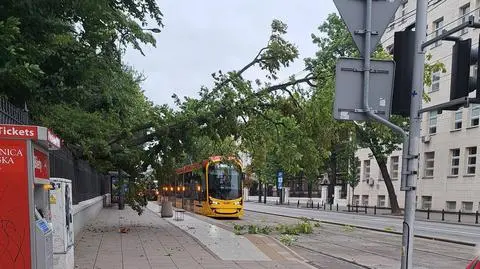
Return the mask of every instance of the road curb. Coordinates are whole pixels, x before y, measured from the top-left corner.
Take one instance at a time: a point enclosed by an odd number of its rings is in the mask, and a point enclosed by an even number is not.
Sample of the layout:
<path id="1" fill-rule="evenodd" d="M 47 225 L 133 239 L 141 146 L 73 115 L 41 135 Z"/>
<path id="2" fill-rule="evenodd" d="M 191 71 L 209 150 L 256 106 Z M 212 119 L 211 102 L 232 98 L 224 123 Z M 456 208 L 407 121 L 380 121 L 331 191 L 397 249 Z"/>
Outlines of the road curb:
<path id="1" fill-rule="evenodd" d="M 395 231 L 390 231 L 363 226 L 359 225 L 340 223 L 339 222 L 325 221 L 319 219 L 313 218 L 308 218 L 314 221 L 333 225 L 342 226 L 348 225 L 360 229 L 373 231 L 392 234 L 398 235 L 402 235 L 403 233 Z M 424 239 L 449 243 L 468 246 L 475 247 L 477 244 L 448 239 L 437 237 L 418 235 L 414 235 L 414 237 Z M 263 214 L 272 215 L 291 218 L 296 219 L 302 219 L 302 217 L 295 217 L 282 214 L 274 213 L 270 213 L 254 210 L 248 209 L 244 209 L 244 210 Z"/>

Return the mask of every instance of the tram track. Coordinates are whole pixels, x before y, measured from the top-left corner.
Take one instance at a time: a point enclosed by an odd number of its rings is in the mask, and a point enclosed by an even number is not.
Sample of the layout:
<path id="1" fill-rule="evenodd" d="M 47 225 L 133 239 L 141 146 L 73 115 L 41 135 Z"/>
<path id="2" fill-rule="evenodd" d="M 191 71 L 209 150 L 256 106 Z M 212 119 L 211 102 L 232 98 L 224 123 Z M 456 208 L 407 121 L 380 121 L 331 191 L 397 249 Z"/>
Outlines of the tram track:
<path id="1" fill-rule="evenodd" d="M 338 231 L 331 229 L 322 229 L 320 233 L 315 233 L 305 237 L 307 241 L 299 241 L 292 244 L 291 248 L 297 248 L 298 251 L 302 250 L 331 258 L 343 262 L 350 264 L 356 268 L 378 268 L 376 267 L 371 267 L 355 260 L 337 255 L 335 251 L 326 251 L 322 249 L 311 247 L 318 244 L 328 245 L 340 252 L 340 250 L 360 256 L 368 255 L 371 257 L 378 257 L 378 260 L 387 259 L 393 262 L 400 262 L 400 255 L 395 255 L 391 253 L 400 253 L 400 245 L 392 240 L 399 240 L 398 235 L 383 231 L 386 237 L 388 234 L 396 236 L 386 240 L 371 238 L 353 233 L 349 233 Z M 428 260 L 433 259 L 441 259 L 448 260 L 456 264 L 467 264 L 470 259 L 470 247 L 465 245 L 460 245 L 456 247 L 453 242 L 440 242 L 445 245 L 439 246 L 434 240 L 424 239 L 423 242 L 427 247 L 416 246 L 415 249 L 416 256 L 429 257 Z M 376 252 L 374 248 L 370 249 L 367 247 L 356 247 L 348 243 L 343 244 L 332 240 L 341 237 L 347 237 L 351 240 L 367 245 L 374 245 L 376 248 L 385 251 Z M 254 216 L 255 214 L 269 216 L 279 218 L 296 219 L 300 220 L 300 217 L 296 217 L 252 210 L 245 210 Z M 343 224 L 339 224 L 324 222 L 317 220 L 312 221 L 326 224 L 334 227 L 346 226 Z M 451 248 L 461 248 L 458 255 L 450 254 Z M 428 263 L 420 260 L 417 263 L 422 266 L 428 266 Z M 305 256 L 305 259 L 310 260 L 310 264 L 316 267 L 315 262 Z M 373 230 L 370 232 L 377 232 L 381 237 L 382 231 Z M 325 268 L 320 266 L 319 268 Z"/>

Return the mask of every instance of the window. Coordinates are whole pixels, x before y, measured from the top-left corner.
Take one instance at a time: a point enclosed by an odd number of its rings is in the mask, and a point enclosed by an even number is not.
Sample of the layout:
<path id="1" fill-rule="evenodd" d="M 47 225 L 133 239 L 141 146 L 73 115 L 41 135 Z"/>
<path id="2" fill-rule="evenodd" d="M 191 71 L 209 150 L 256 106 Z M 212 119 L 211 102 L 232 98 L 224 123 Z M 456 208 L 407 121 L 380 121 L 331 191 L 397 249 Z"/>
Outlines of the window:
<path id="1" fill-rule="evenodd" d="M 462 128 L 462 110 L 460 109 L 454 112 L 454 130 L 458 130 Z"/>
<path id="2" fill-rule="evenodd" d="M 399 156 L 392 156 L 390 160 L 390 168 L 391 180 L 394 181 L 398 180 L 399 176 Z"/>
<path id="3" fill-rule="evenodd" d="M 474 175 L 476 170 L 476 160 L 477 148 L 476 146 L 474 147 L 468 147 L 466 151 L 467 155 L 467 162 L 466 166 L 467 170 L 466 169 L 466 174 L 470 175 Z"/>
<path id="4" fill-rule="evenodd" d="M 437 131 L 436 125 L 437 123 L 437 111 L 431 111 L 429 114 L 429 134 L 435 134 Z"/>
<path id="5" fill-rule="evenodd" d="M 401 24 L 405 23 L 406 19 L 406 9 L 408 1 L 406 1 L 402 4 L 401 9 L 401 19 L 400 24 Z"/>
<path id="6" fill-rule="evenodd" d="M 385 195 L 378 195 L 377 202 L 377 206 L 380 207 L 385 207 L 386 205 L 386 199 Z"/>
<path id="7" fill-rule="evenodd" d="M 465 212 L 473 212 L 473 202 L 465 201 L 463 201 L 462 204 L 462 211 Z"/>
<path id="8" fill-rule="evenodd" d="M 388 31 L 392 31 L 395 27 L 395 15 L 393 16 L 392 17 L 390 21 L 390 23 L 388 27 Z"/>
<path id="9" fill-rule="evenodd" d="M 362 205 L 364 205 L 368 206 L 369 198 L 369 196 L 367 195 L 362 195 Z"/>
<path id="10" fill-rule="evenodd" d="M 364 170 L 363 181 L 368 181 L 370 178 L 370 160 L 364 160 Z"/>
<path id="11" fill-rule="evenodd" d="M 446 201 L 446 210 L 449 211 L 456 211 L 456 201 Z"/>
<path id="12" fill-rule="evenodd" d="M 438 71 L 433 73 L 432 74 L 432 78 L 431 91 L 429 92 L 435 92 L 440 90 L 440 72 Z"/>
<path id="13" fill-rule="evenodd" d="M 422 209 L 430 209 L 432 204 L 432 196 L 422 196 Z"/>
<path id="14" fill-rule="evenodd" d="M 460 8 L 460 17 L 462 18 L 460 23 L 466 23 L 464 22 L 468 21 L 468 17 L 470 12 L 470 3 L 469 3 L 461 7 Z M 468 28 L 464 28 L 463 30 L 462 28 L 461 34 L 464 34 L 468 32 Z"/>
<path id="15" fill-rule="evenodd" d="M 442 34 L 443 28 L 443 17 L 439 19 L 435 21 L 434 20 L 433 26 L 435 33 L 435 37 L 440 36 L 438 35 Z M 436 47 L 441 45 L 441 41 L 438 41 L 434 43 L 434 47 Z"/>
<path id="16" fill-rule="evenodd" d="M 359 198 L 360 200 L 359 195 L 354 195 L 353 198 L 353 203 L 354 205 L 358 205 L 359 203 Z"/>
<path id="17" fill-rule="evenodd" d="M 425 155 L 424 166 L 424 177 L 433 177 L 434 173 L 434 159 L 435 155 L 434 152 L 425 152 L 424 157 Z"/>
<path id="18" fill-rule="evenodd" d="M 470 127 L 478 126 L 479 125 L 480 111 L 480 104 L 474 104 L 471 106 L 470 117 Z"/>
<path id="19" fill-rule="evenodd" d="M 459 169 L 460 153 L 460 149 L 458 148 L 454 149 L 451 149 L 450 152 L 451 158 L 451 162 L 450 175 L 455 176 L 457 176 L 459 173 Z"/>

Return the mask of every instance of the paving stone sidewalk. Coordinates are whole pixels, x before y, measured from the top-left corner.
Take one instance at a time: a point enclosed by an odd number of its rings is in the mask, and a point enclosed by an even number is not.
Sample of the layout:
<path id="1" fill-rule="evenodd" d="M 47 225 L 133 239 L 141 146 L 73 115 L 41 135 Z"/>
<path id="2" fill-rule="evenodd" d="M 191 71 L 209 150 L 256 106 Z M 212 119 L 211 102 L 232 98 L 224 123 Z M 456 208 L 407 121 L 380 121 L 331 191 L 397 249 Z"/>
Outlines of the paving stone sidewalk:
<path id="1" fill-rule="evenodd" d="M 312 268 L 297 261 L 226 261 L 222 260 L 194 238 L 148 209 L 140 216 L 134 211 L 127 207 L 123 210 L 119 210 L 115 207 L 102 209 L 97 219 L 87 225 L 81 234 L 76 238 L 75 253 L 75 269 L 129 269 L 178 268 L 182 269 L 201 268 L 245 268 L 254 269 L 259 268 L 263 269 L 268 268 Z"/>

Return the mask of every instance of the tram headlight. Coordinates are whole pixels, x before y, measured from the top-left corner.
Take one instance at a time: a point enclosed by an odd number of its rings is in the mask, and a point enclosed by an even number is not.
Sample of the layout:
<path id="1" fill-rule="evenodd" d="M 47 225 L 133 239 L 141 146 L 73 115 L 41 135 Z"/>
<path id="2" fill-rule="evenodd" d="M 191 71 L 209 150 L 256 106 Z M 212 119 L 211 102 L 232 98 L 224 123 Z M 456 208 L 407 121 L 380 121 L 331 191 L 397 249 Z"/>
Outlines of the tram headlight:
<path id="1" fill-rule="evenodd" d="M 234 202 L 234 205 L 238 205 L 236 206 L 241 205 L 242 205 L 242 200 L 241 200 Z"/>
<path id="2" fill-rule="evenodd" d="M 214 201 L 211 199 L 209 199 L 209 203 L 213 205 L 219 205 L 220 203 L 216 201 Z"/>

